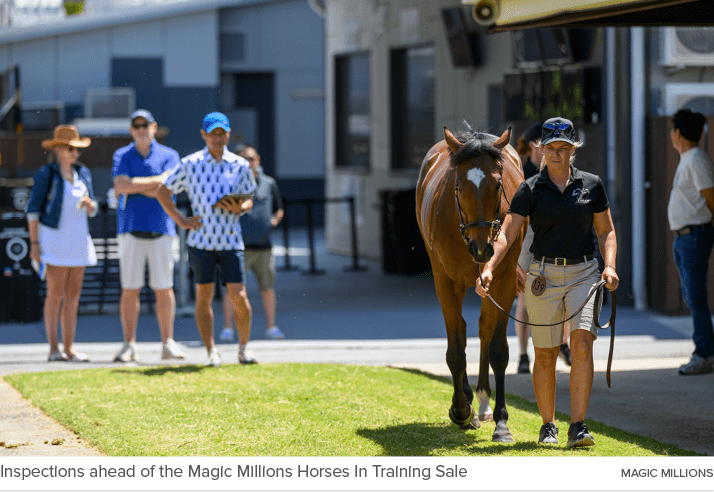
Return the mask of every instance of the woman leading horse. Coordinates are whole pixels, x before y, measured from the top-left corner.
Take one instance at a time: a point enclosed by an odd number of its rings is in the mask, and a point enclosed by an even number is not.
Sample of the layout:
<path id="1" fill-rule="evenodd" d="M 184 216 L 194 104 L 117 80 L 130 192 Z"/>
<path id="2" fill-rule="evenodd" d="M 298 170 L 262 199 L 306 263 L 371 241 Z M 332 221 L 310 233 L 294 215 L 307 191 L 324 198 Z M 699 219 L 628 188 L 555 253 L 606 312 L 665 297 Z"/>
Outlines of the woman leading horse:
<path id="1" fill-rule="evenodd" d="M 484 267 L 475 291 L 483 298 L 499 286 L 500 281 L 497 277 L 502 261 L 508 259 L 514 243 L 519 247 L 518 236 L 525 221 L 530 218 L 534 238 L 530 249 L 534 256 L 526 279 L 525 298 L 535 351 L 533 374 L 534 391 L 543 423 L 539 436 L 539 443 L 556 444 L 558 432 L 555 421 L 556 362 L 562 337 L 562 326 L 545 327 L 537 325 L 556 323 L 576 312 L 585 302 L 592 287 L 602 279 L 610 291 L 616 290 L 619 281 L 615 268 L 617 244 L 605 188 L 599 177 L 579 170 L 572 165 L 575 151 L 582 143 L 576 141 L 572 121 L 556 116 L 542 125 L 541 143 L 543 155 L 540 173 L 521 184 L 513 199 L 503 225 L 503 233 L 494 242 L 494 254 Z M 570 381 L 571 423 L 568 433 L 568 447 L 594 446 L 594 439 L 584 422 L 593 382 L 593 343 L 597 336 L 594 298 L 589 298 L 582 310 L 572 319 L 570 336 L 572 357 Z M 593 256 L 592 230 L 594 226 L 605 267 L 601 276 Z"/>
<path id="2" fill-rule="evenodd" d="M 505 403 L 505 372 L 508 362 L 508 348 L 506 337 L 508 317 L 489 302 L 482 303 L 479 320 L 480 362 L 477 390 L 478 417 L 472 405 L 474 396 L 466 372 L 466 323 L 462 317 L 462 305 L 466 291 L 475 284 L 479 274 L 478 265 L 489 261 L 494 252 L 494 242 L 502 235 L 501 228 L 512 197 L 524 179 L 519 156 L 509 144 L 511 133 L 510 128 L 499 137 L 488 134 L 466 131 L 455 136 L 444 126 L 445 139 L 430 149 L 421 166 L 417 189 L 417 219 L 431 262 L 436 290 L 441 306 L 446 328 L 448 344 L 446 358 L 453 379 L 454 391 L 449 415 L 453 422 L 464 429 L 480 428 L 480 421 L 496 420 L 496 427 L 492 440 L 511 443 L 513 439 L 506 423 L 508 418 Z M 499 305 L 511 309 L 516 292 L 516 267 L 523 235 L 515 231 L 510 238 L 518 247 L 501 253 L 502 263 L 493 269 L 494 286 L 490 293 Z M 490 408 L 489 362 L 495 374 L 496 391 L 495 410 Z"/>

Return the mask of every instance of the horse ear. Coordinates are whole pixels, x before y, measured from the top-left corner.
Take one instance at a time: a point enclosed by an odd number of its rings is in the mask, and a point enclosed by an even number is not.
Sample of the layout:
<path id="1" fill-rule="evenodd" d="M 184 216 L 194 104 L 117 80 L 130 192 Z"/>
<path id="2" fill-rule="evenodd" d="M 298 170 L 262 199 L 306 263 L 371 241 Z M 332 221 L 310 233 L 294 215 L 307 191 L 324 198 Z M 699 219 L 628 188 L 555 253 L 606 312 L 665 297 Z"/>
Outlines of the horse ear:
<path id="1" fill-rule="evenodd" d="M 445 124 L 444 127 L 445 139 L 452 152 L 456 153 L 463 145 L 449 130 Z"/>
<path id="2" fill-rule="evenodd" d="M 504 132 L 493 144 L 493 146 L 499 149 L 503 149 L 509 144 L 511 136 L 512 128 L 510 125 Z"/>

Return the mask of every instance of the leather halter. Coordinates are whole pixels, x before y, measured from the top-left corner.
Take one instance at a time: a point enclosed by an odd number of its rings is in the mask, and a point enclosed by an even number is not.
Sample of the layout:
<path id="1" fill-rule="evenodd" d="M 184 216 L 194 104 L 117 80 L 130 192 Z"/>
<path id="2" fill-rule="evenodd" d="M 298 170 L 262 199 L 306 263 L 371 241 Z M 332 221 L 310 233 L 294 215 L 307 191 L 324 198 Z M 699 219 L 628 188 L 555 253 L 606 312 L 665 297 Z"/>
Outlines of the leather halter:
<path id="1" fill-rule="evenodd" d="M 459 198 L 459 188 L 457 183 L 455 186 L 455 197 L 460 221 L 459 228 L 463 240 L 468 244 L 468 239 L 465 233 L 467 229 L 483 227 L 490 228 L 492 238 L 488 241 L 491 241 L 497 238 L 501 228 L 500 214 L 501 206 L 501 201 L 504 195 L 503 185 L 502 180 L 499 179 L 499 197 L 497 213 L 496 214 L 497 218 L 493 221 L 477 221 L 464 224 L 463 216 Z"/>

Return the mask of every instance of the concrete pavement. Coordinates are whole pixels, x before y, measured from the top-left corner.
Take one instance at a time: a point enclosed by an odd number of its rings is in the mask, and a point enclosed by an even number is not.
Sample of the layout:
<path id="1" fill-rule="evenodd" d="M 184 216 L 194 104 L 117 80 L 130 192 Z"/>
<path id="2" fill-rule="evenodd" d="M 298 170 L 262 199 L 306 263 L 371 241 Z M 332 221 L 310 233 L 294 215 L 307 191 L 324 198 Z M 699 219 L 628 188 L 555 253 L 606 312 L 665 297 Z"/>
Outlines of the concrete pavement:
<path id="1" fill-rule="evenodd" d="M 361 261 L 369 270 L 353 272 L 343 270 L 351 265 L 351 259 L 326 253 L 321 234 L 315 251 L 319 269 L 326 269 L 326 275 L 308 275 L 300 271 L 279 271 L 276 287 L 278 298 L 278 324 L 288 337 L 281 341 L 268 340 L 263 336 L 264 322 L 259 291 L 250 277 L 248 289 L 254 312 L 252 347 L 260 362 L 329 362 L 349 364 L 384 365 L 417 369 L 439 375 L 448 375 L 445 359 L 446 342 L 439 304 L 429 275 L 384 274 L 379 264 Z M 714 456 L 714 415 L 711 411 L 714 400 L 714 374 L 684 377 L 677 375 L 677 367 L 687 361 L 693 347 L 689 317 L 666 317 L 619 307 L 611 390 L 606 387 L 604 372 L 609 341 L 609 332 L 602 332 L 595 346 L 596 376 L 587 418 L 698 452 Z M 19 372 L 122 366 L 112 361 L 121 344 L 121 329 L 117 313 L 85 314 L 79 316 L 76 350 L 88 353 L 91 363 L 48 363 L 43 324 L 0 324 L 0 375 Z M 8 427 L 19 432 L 11 441 L 31 436 L 39 443 L 36 447 L 0 448 L 0 455 L 79 455 L 95 452 L 79 443 L 64 441 L 72 446 L 47 446 L 35 436 L 39 426 L 30 406 L 18 402 L 11 408 L 0 403 L 0 423 L 13 423 L 0 428 L 0 440 L 8 441 Z M 188 306 L 176 320 L 175 338 L 188 354 L 185 363 L 200 364 L 207 358 Z M 159 333 L 154 316 L 145 309 L 140 319 L 138 336 L 141 365 L 166 364 L 160 357 Z M 474 293 L 468 293 L 463 316 L 469 324 L 468 360 L 475 385 L 479 350 L 477 323 L 480 300 Z M 505 391 L 535 402 L 530 375 L 515 375 L 518 347 L 511 325 L 509 340 L 511 352 Z M 557 411 L 569 414 L 568 367 L 558 362 Z M 309 269 L 304 240 L 298 231 L 291 241 L 295 254 L 290 263 Z M 225 365 L 237 362 L 237 344 L 219 344 Z M 0 386 L 0 402 L 18 401 L 16 393 L 3 382 Z M 214 303 L 216 334 L 223 325 L 219 301 Z M 59 432 L 54 428 L 43 436 L 51 438 Z M 492 433 L 488 424 L 479 433 Z M 601 317 L 610 316 L 606 307 Z"/>

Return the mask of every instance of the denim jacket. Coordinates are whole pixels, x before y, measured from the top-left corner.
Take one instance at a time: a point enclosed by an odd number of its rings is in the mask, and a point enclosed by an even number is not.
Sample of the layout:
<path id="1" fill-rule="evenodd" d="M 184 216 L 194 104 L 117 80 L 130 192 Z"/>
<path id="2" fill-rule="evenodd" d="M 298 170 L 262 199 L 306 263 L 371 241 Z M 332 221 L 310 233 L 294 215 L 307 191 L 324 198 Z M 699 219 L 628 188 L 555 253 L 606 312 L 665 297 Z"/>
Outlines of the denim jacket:
<path id="1" fill-rule="evenodd" d="M 64 194 L 64 182 L 57 162 L 46 165 L 39 169 L 34 178 L 34 182 L 26 211 L 28 222 L 39 219 L 40 223 L 51 228 L 58 228 L 61 214 Z M 79 177 L 86 185 L 90 199 L 95 203 L 95 208 L 91 217 L 95 216 L 98 210 L 93 192 L 91 174 L 88 168 L 77 161 L 73 166 Z"/>

